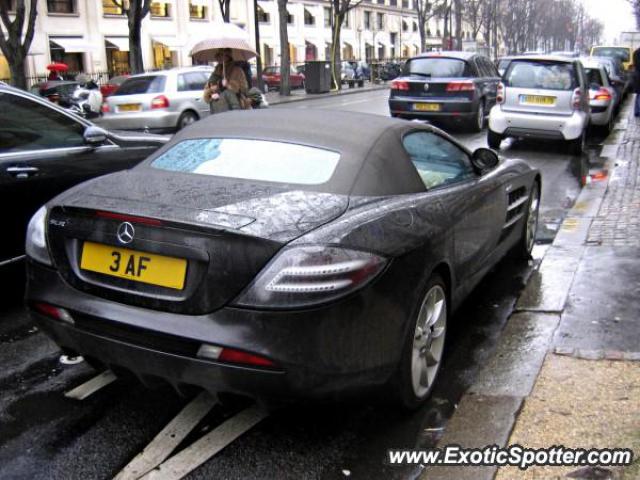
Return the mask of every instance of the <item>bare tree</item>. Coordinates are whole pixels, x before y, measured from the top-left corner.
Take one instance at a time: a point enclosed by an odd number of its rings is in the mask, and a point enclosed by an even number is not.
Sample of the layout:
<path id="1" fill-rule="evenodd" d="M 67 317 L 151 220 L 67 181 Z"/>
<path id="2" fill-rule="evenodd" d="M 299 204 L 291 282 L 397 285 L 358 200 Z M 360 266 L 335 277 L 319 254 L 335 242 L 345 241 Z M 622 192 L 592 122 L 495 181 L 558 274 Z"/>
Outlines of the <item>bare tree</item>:
<path id="1" fill-rule="evenodd" d="M 463 14 L 463 18 L 471 30 L 471 38 L 475 41 L 483 26 L 485 18 L 483 14 L 483 9 L 490 0 L 466 0 Z"/>
<path id="2" fill-rule="evenodd" d="M 640 28 L 640 0 L 629 0 L 627 1 L 631 4 L 636 21 L 636 25 L 639 30 Z"/>
<path id="3" fill-rule="evenodd" d="M 464 7 L 463 0 L 453 0 L 454 13 L 455 23 L 455 41 L 454 50 L 462 50 L 462 25 L 463 13 Z"/>
<path id="4" fill-rule="evenodd" d="M 279 89 L 280 95 L 290 96 L 290 58 L 289 51 L 288 28 L 288 21 L 289 13 L 287 7 L 287 0 L 278 0 L 279 27 L 280 45 L 280 85 Z"/>
<path id="5" fill-rule="evenodd" d="M 421 51 L 426 51 L 426 40 L 427 36 L 426 33 L 428 21 L 439 13 L 439 2 L 436 0 L 414 0 L 413 4 L 418 18 L 418 27 L 421 44 Z"/>
<path id="6" fill-rule="evenodd" d="M 132 74 L 140 73 L 144 72 L 144 68 L 143 61 L 141 43 L 141 27 L 142 21 L 149 13 L 152 0 L 113 0 L 113 3 L 127 15 L 129 32 L 129 66 Z"/>
<path id="7" fill-rule="evenodd" d="M 26 89 L 25 62 L 27 56 L 34 36 L 35 22 L 37 15 L 37 0 L 30 0 L 28 12 L 25 4 L 25 0 L 16 0 L 14 17 L 13 22 L 9 15 L 10 1 L 0 1 L 0 50 L 6 58 L 9 64 L 13 83 L 19 88 Z"/>
<path id="8" fill-rule="evenodd" d="M 332 41 L 331 44 L 331 66 L 334 88 L 341 89 L 341 32 L 342 26 L 348 13 L 362 3 L 364 0 L 330 0 L 332 13 L 331 24 Z"/>

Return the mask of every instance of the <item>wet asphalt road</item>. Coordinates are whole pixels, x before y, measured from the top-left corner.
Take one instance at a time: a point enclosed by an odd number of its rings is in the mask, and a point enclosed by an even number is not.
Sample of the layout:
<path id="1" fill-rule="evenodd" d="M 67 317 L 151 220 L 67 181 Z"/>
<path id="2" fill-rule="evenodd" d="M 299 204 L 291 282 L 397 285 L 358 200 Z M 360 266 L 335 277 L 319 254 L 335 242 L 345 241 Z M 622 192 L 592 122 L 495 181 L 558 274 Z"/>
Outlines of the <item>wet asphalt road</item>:
<path id="1" fill-rule="evenodd" d="M 400 413 L 385 405 L 382 394 L 370 394 L 358 403 L 331 405 L 301 405 L 276 412 L 188 476 L 194 479 L 217 478 L 233 479 L 274 478 L 296 479 L 371 478 L 413 479 L 420 471 L 413 467 L 394 467 L 384 464 L 387 448 L 419 448 L 435 445 L 462 394 L 471 384 L 478 370 L 490 356 L 519 293 L 544 252 L 545 246 L 539 245 L 535 252 L 536 261 L 526 265 L 504 261 L 485 279 L 454 317 L 440 378 L 430 401 L 420 410 L 411 414 Z M 30 322 L 20 306 L 4 306 L 0 313 L 0 419 L 0 477 L 39 479 L 111 478 L 155 436 L 188 401 L 167 388 L 148 390 L 129 379 L 120 379 L 82 402 L 67 399 L 62 394 L 96 374 L 86 363 L 68 367 L 59 363 L 59 351 Z M 504 142 L 502 155 L 523 157 L 543 171 L 542 223 L 546 226 L 539 238 L 540 244 L 549 242 L 566 211 L 571 207 L 580 189 L 580 177 L 588 167 L 588 157 L 582 160 L 564 155 L 559 145 L 508 144 Z M 338 108 L 387 115 L 385 91 L 293 104 L 288 108 Z M 233 403 L 223 407 L 218 406 L 198 425 L 192 438 L 209 430 L 237 411 L 241 406 Z M 485 133 L 467 134 L 454 129 L 447 129 L 471 148 L 485 146 Z"/>

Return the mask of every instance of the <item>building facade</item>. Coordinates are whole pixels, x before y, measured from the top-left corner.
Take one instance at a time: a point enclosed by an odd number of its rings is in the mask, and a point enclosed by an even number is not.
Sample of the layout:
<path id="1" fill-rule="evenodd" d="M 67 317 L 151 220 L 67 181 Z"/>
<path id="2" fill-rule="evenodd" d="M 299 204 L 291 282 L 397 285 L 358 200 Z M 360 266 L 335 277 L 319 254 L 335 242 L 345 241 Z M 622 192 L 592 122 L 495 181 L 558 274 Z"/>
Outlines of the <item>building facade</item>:
<path id="1" fill-rule="evenodd" d="M 46 75 L 46 66 L 53 61 L 66 63 L 71 71 L 78 72 L 118 74 L 127 72 L 129 57 L 128 22 L 123 10 L 112 0 L 38 0 L 38 12 L 35 35 L 27 61 L 27 76 Z M 412 56 L 420 53 L 420 40 L 416 14 L 411 0 L 366 0 L 348 13 L 342 29 L 340 47 L 343 59 L 368 61 Z M 158 69 L 191 65 L 190 51 L 194 44 L 210 35 L 221 18 L 218 0 L 165 0 L 152 3 L 151 12 L 142 22 L 142 50 L 145 69 Z M 332 12 L 329 0 L 290 0 L 288 7 L 288 28 L 291 63 L 301 63 L 307 60 L 325 60 L 330 58 L 332 42 L 331 33 Z M 278 14 L 276 0 L 258 0 L 258 14 L 260 33 L 260 44 L 256 50 L 260 53 L 264 65 L 278 65 L 280 57 Z M 255 39 L 253 0 L 230 0 L 231 21 L 246 29 L 251 39 Z M 427 49 L 437 49 L 442 45 L 442 19 L 433 18 L 428 23 Z M 0 55 L 0 79 L 9 77 L 9 70 L 5 58 Z M 0 0 L 13 5 L 15 0 Z"/>

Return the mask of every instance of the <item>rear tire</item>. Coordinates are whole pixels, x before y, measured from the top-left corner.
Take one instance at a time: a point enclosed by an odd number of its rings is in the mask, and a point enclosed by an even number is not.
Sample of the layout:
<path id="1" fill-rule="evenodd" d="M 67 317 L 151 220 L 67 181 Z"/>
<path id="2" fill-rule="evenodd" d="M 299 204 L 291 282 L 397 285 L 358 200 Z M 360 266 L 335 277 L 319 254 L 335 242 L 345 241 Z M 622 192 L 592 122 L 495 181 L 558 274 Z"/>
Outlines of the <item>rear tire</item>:
<path id="1" fill-rule="evenodd" d="M 431 277 L 424 290 L 425 294 L 422 296 L 408 328 L 398 369 L 392 381 L 393 391 L 398 405 L 405 409 L 416 409 L 428 399 L 433 389 L 443 358 L 448 316 L 446 285 L 440 276 L 436 274 Z"/>
<path id="2" fill-rule="evenodd" d="M 539 223 L 540 189 L 539 181 L 535 180 L 532 186 L 528 201 L 526 204 L 526 213 L 523 224 L 521 236 L 511 252 L 511 257 L 516 260 L 527 261 L 531 258 L 531 253 L 534 245 Z"/>
<path id="3" fill-rule="evenodd" d="M 491 149 L 498 150 L 500 149 L 500 146 L 503 139 L 502 135 L 494 132 L 489 128 L 487 132 L 487 141 L 488 145 Z"/>
<path id="4" fill-rule="evenodd" d="M 177 129 L 180 130 L 194 123 L 198 120 L 198 115 L 191 111 L 186 111 L 181 114 L 178 121 Z"/>
<path id="5" fill-rule="evenodd" d="M 478 104 L 478 109 L 474 118 L 470 120 L 469 126 L 471 131 L 477 133 L 482 131 L 484 127 L 485 117 L 484 101 L 482 100 Z"/>

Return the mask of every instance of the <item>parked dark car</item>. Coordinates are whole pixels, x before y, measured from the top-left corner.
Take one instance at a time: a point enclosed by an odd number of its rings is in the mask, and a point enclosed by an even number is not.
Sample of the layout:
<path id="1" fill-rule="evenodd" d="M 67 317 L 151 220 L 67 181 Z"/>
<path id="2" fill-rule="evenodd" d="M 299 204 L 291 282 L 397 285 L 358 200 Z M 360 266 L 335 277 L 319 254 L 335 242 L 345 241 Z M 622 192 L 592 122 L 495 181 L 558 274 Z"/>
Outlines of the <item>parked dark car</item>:
<path id="1" fill-rule="evenodd" d="M 89 181 L 57 197 L 35 215 L 29 228 L 27 301 L 36 322 L 61 346 L 115 371 L 133 371 L 143 379 L 163 378 L 175 386 L 194 384 L 213 392 L 228 392 L 273 400 L 328 397 L 386 385 L 402 405 L 413 408 L 428 398 L 440 366 L 449 316 L 480 280 L 508 251 L 529 259 L 537 227 L 541 175 L 519 159 L 499 161 L 496 153 L 486 148 L 471 152 L 442 131 L 424 124 L 350 112 L 331 111 L 331 122 L 323 110 L 275 109 L 253 111 L 250 123 L 246 111 L 213 115 L 178 133 L 171 142 L 135 168 Z"/>
<path id="2" fill-rule="evenodd" d="M 384 81 L 392 80 L 398 77 L 402 74 L 402 64 L 395 62 L 386 62 L 381 65 L 379 71 L 380 78 Z"/>
<path id="3" fill-rule="evenodd" d="M 168 140 L 164 137 L 139 134 L 133 135 L 104 131 L 87 121 L 68 112 L 43 98 L 6 86 L 0 86 L 0 202 L 3 206 L 3 232 L 0 242 L 0 267 L 14 267 L 24 269 L 23 265 L 16 266 L 24 256 L 24 245 L 27 223 L 36 210 L 53 197 L 72 186 L 90 178 L 134 166 Z M 6 269 L 0 268 L 4 276 Z"/>
<path id="4" fill-rule="evenodd" d="M 434 120 L 448 120 L 461 121 L 473 131 L 481 131 L 484 125 L 485 119 L 496 100 L 496 93 L 500 77 L 494 64 L 486 57 L 473 53 L 457 52 L 426 53 L 409 59 L 404 66 L 401 76 L 392 81 L 389 102 L 391 116 L 405 118 L 422 118 Z"/>
<path id="5" fill-rule="evenodd" d="M 41 96 L 56 102 L 61 98 L 71 97 L 73 93 L 80 84 L 80 83 L 76 81 L 56 80 L 51 81 L 46 81 L 32 86 L 30 90 L 33 94 Z"/>

